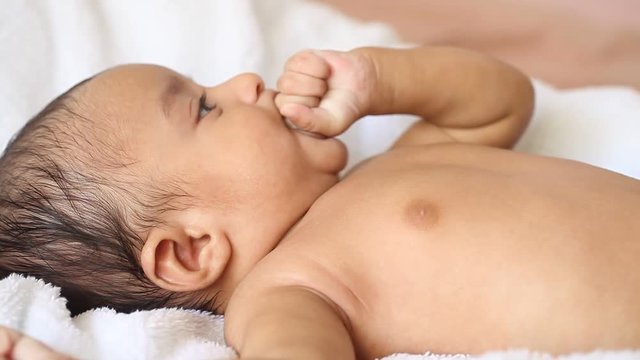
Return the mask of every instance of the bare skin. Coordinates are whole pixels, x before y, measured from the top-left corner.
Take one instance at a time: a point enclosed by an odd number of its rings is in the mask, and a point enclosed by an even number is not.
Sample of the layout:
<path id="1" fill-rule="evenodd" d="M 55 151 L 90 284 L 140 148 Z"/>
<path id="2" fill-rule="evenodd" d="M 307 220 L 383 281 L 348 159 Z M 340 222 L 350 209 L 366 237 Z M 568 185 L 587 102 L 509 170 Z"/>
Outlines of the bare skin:
<path id="1" fill-rule="evenodd" d="M 369 359 L 397 352 L 475 353 L 516 347 L 542 350 L 554 353 L 636 347 L 640 345 L 640 247 L 637 211 L 640 207 L 640 185 L 638 181 L 578 163 L 462 144 L 445 144 L 395 149 L 368 162 L 320 198 L 294 230 L 251 272 L 234 296 L 227 317 L 230 340 L 242 339 L 248 343 L 247 336 L 234 333 L 237 322 L 245 332 L 261 320 L 281 324 L 280 318 L 307 324 L 322 307 L 324 317 L 333 316 L 332 327 L 316 331 L 350 332 L 357 357 Z M 296 297 L 295 314 L 287 307 L 285 313 L 250 317 L 277 309 L 286 297 Z M 292 343 L 318 334 L 287 334 Z M 322 301 L 302 299 L 302 294 L 319 294 Z M 250 356 L 260 354 L 264 350 L 248 351 Z M 291 325 L 280 331 L 303 328 Z"/>

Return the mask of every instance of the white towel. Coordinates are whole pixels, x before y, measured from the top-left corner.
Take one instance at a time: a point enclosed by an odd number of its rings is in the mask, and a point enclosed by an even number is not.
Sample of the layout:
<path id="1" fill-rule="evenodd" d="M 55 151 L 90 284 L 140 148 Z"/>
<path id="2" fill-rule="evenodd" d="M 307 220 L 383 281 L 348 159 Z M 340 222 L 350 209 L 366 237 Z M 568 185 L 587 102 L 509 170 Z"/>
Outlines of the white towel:
<path id="1" fill-rule="evenodd" d="M 88 311 L 72 319 L 65 306 L 66 300 L 60 297 L 59 289 L 34 278 L 13 274 L 0 281 L 0 324 L 19 330 L 42 341 L 57 350 L 80 359 L 108 360 L 131 359 L 178 360 L 182 359 L 197 360 L 225 359 L 234 358 L 235 352 L 223 344 L 223 317 L 200 312 L 175 309 L 161 309 L 123 314 L 105 308 Z M 492 353 L 468 358 L 485 360 L 502 359 L 512 360 L 551 359 L 548 355 L 519 350 Z M 562 358 L 591 360 L 602 359 L 640 359 L 640 351 L 609 351 L 567 356 Z M 387 360 L 430 360 L 443 359 L 441 355 L 429 354 L 417 355 L 397 354 L 383 358 Z"/>
<path id="2" fill-rule="evenodd" d="M 59 289 L 34 278 L 13 274 L 0 281 L 0 324 L 19 330 L 42 341 L 57 350 L 81 359 L 195 359 L 212 359 L 231 358 L 236 356 L 231 348 L 224 346 L 222 317 L 191 310 L 161 309 L 123 314 L 104 308 L 88 311 L 72 319 L 65 305 L 67 301 L 60 296 Z"/>

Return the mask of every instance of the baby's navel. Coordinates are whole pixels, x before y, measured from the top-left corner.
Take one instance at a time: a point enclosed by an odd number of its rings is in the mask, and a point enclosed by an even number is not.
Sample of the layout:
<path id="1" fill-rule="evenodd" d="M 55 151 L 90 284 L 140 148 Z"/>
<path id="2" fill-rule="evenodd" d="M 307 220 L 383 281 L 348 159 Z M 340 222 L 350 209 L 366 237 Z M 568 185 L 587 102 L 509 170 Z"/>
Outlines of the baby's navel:
<path id="1" fill-rule="evenodd" d="M 404 214 L 405 218 L 409 225 L 420 230 L 431 230 L 436 226 L 439 220 L 440 216 L 438 207 L 431 202 L 421 199 L 415 199 L 410 201 L 405 208 Z"/>

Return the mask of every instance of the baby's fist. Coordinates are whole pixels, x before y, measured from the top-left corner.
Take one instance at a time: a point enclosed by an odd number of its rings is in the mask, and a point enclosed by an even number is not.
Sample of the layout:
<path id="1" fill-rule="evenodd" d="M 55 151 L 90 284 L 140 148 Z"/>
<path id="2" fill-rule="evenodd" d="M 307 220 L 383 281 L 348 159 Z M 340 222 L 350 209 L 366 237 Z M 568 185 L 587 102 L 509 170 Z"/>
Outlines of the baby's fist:
<path id="1" fill-rule="evenodd" d="M 308 50 L 297 53 L 288 60 L 283 73 L 278 81 L 277 87 L 280 93 L 276 98 L 276 103 L 282 115 L 287 118 L 298 128 L 330 137 L 338 135 L 348 129 L 354 121 L 365 115 L 369 106 L 370 90 L 374 71 L 373 67 L 367 59 L 353 52 L 323 51 L 312 51 Z"/>

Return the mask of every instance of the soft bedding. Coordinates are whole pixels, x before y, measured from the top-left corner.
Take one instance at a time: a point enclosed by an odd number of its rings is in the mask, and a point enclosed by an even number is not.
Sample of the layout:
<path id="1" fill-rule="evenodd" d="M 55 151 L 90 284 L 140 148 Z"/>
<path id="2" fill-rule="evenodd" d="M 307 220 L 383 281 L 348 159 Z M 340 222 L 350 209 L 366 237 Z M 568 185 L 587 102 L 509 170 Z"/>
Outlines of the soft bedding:
<path id="1" fill-rule="evenodd" d="M 124 314 L 118 314 L 108 309 L 96 309 L 71 318 L 65 306 L 65 300 L 59 296 L 59 289 L 34 278 L 14 274 L 0 281 L 0 324 L 15 328 L 39 339 L 57 349 L 79 358 L 97 360 L 130 359 L 179 360 L 183 359 L 196 360 L 227 359 L 235 357 L 233 350 L 225 346 L 222 332 L 224 317 L 193 311 L 170 309 L 161 309 Z M 445 357 L 485 360 L 537 360 L 552 359 L 547 355 L 528 351 L 524 349 L 514 349 L 509 351 L 489 353 L 479 356 L 449 355 Z M 640 351 L 596 351 L 588 354 L 574 354 L 559 358 L 566 360 L 615 360 L 640 359 Z M 396 354 L 385 357 L 384 360 L 438 360 L 446 355 L 428 354 Z"/>
<path id="2" fill-rule="evenodd" d="M 197 1 L 141 0 L 133 2 L 124 0 L 48 2 L 26 0 L 3 3 L 0 13 L 0 142 L 1 149 L 27 119 L 54 97 L 75 83 L 107 67 L 126 62 L 141 62 L 161 64 L 182 72 L 205 84 L 217 83 L 239 72 L 252 71 L 260 73 L 272 87 L 285 59 L 297 50 L 305 48 L 330 48 L 345 49 L 365 45 L 404 46 L 386 25 L 357 22 L 319 4 L 301 0 L 225 0 Z M 202 313 L 173 309 L 162 309 L 125 315 L 106 309 L 93 310 L 71 319 L 58 290 L 35 279 L 13 275 L 0 281 L 0 323 L 22 331 L 41 340 L 59 350 L 80 358 L 103 359 L 207 359 L 233 356 L 233 352 L 223 344 L 222 318 Z M 540 82 L 535 82 L 537 102 L 534 119 L 515 150 L 580 160 L 640 179 L 640 93 L 625 87 L 594 87 L 560 91 Z M 351 149 L 350 166 L 362 159 L 383 150 L 415 119 L 407 116 L 383 116 L 360 121 L 344 138 Z M 568 358 L 640 358 L 640 352 L 620 351 L 572 355 Z M 524 350 L 486 354 L 480 358 L 529 359 L 546 357 Z M 436 355 L 391 355 L 389 359 L 436 358 Z"/>

